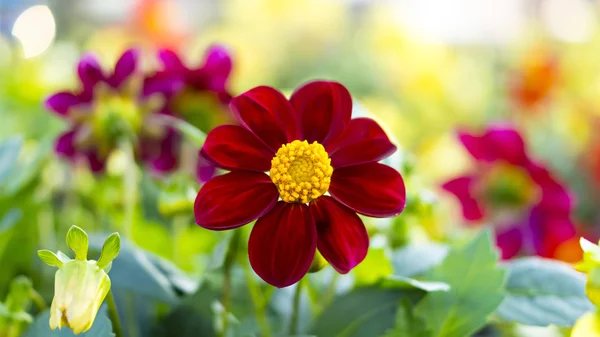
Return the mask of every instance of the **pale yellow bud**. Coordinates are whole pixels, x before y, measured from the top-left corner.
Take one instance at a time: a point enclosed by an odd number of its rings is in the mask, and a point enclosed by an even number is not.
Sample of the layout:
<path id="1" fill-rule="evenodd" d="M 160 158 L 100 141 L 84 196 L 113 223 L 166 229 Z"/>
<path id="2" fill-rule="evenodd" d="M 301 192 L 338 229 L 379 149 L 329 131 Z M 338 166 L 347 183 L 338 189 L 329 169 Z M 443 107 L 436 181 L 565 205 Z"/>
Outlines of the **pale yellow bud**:
<path id="1" fill-rule="evenodd" d="M 58 267 L 55 277 L 55 294 L 51 305 L 49 326 L 53 329 L 65 327 L 72 329 L 75 335 L 90 329 L 101 305 L 110 290 L 111 282 L 107 274 L 112 264 L 112 260 L 116 258 L 120 250 L 120 238 L 117 232 L 108 237 L 102 248 L 101 257 L 97 260 L 87 260 L 88 240 L 87 234 L 80 228 L 73 226 L 67 234 L 67 245 L 74 251 L 76 258 L 71 259 L 60 251 L 56 254 L 47 250 L 40 250 L 37 255 L 48 265 Z"/>
<path id="2" fill-rule="evenodd" d="M 88 261 L 72 260 L 67 262 L 56 272 L 55 279 L 55 294 L 51 305 L 50 320 L 50 326 L 52 329 L 61 328 L 64 326 L 71 328 L 75 334 L 87 331 L 91 328 L 98 311 L 110 288 L 111 282 L 106 272 L 98 267 L 95 261 Z"/>

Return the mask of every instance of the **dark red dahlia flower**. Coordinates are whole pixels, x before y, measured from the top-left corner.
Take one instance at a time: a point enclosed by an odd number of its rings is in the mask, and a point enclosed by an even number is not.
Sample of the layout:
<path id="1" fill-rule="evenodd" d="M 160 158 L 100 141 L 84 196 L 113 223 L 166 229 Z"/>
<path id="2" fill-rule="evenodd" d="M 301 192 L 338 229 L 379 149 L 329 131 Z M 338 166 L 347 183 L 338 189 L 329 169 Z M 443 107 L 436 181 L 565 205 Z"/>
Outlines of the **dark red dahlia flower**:
<path id="1" fill-rule="evenodd" d="M 224 125 L 211 130 L 200 154 L 219 167 L 232 172 L 214 178 L 203 186 L 197 196 L 195 204 L 196 222 L 202 227 L 213 230 L 234 229 L 258 219 L 252 230 L 249 241 L 249 257 L 252 267 L 263 280 L 277 287 L 286 287 L 299 281 L 309 270 L 316 250 L 340 273 L 347 273 L 366 257 L 370 239 L 361 218 L 355 213 L 373 217 L 390 217 L 398 215 L 405 206 L 405 187 L 401 175 L 393 168 L 376 162 L 391 155 L 396 149 L 380 126 L 373 120 L 366 118 L 351 119 L 352 99 L 345 86 L 334 82 L 319 81 L 309 83 L 296 90 L 288 101 L 278 90 L 265 86 L 257 87 L 233 99 L 230 106 L 240 126 Z"/>
<path id="2" fill-rule="evenodd" d="M 570 217 L 572 206 L 572 199 L 565 187 L 559 183 L 547 169 L 530 159 L 526 152 L 524 141 L 519 133 L 510 127 L 491 126 L 481 135 L 474 135 L 463 132 L 459 133 L 459 139 L 477 163 L 475 170 L 464 176 L 456 178 L 443 184 L 443 188 L 452 193 L 460 200 L 464 217 L 467 221 L 476 223 L 487 222 L 496 225 L 497 244 L 502 251 L 502 257 L 506 259 L 520 254 L 553 257 L 557 248 L 575 236 L 575 229 Z"/>
<path id="3" fill-rule="evenodd" d="M 96 173 L 104 170 L 105 162 L 111 151 L 117 147 L 119 142 L 126 139 L 134 144 L 137 158 L 150 164 L 153 169 L 162 172 L 176 168 L 180 138 L 176 131 L 164 126 L 158 118 L 163 100 L 162 93 L 153 88 L 144 86 L 142 77 L 138 76 L 138 52 L 132 49 L 125 52 L 117 62 L 113 71 L 108 73 L 103 70 L 96 58 L 92 54 L 83 55 L 77 69 L 81 85 L 80 90 L 73 92 L 59 92 L 46 99 L 46 107 L 60 115 L 71 123 L 71 129 L 59 137 L 56 144 L 57 153 L 73 160 L 82 157 L 87 159 L 91 169 Z M 174 81 L 163 81 L 163 89 L 169 87 L 173 90 L 179 85 Z"/>
<path id="4" fill-rule="evenodd" d="M 207 50 L 204 60 L 201 66 L 197 68 L 188 68 L 174 51 L 166 49 L 162 50 L 158 53 L 158 57 L 164 69 L 145 79 L 146 90 L 163 92 L 166 96 L 165 109 L 171 113 L 205 132 L 209 131 L 218 125 L 234 123 L 234 119 L 227 107 L 231 98 L 227 86 L 228 79 L 232 68 L 232 59 L 226 47 L 219 45 L 214 45 Z M 200 181 L 208 181 L 213 175 L 216 169 L 212 164 L 200 158 L 198 165 L 197 175 Z M 172 82 L 176 82 L 181 85 L 177 90 L 173 90 Z"/>

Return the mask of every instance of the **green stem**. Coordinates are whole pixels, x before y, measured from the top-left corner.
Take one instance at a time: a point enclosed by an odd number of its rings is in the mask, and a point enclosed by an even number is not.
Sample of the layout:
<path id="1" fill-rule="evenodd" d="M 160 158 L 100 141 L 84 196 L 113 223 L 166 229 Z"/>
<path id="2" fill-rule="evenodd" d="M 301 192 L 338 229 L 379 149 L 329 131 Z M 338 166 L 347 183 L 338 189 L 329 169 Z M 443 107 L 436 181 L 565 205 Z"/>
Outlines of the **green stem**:
<path id="1" fill-rule="evenodd" d="M 188 224 L 188 217 L 183 215 L 175 215 L 172 220 L 172 242 L 173 246 L 172 253 L 173 262 L 178 265 L 181 259 L 181 254 L 178 243 L 183 234 L 184 234 Z"/>
<path id="2" fill-rule="evenodd" d="M 231 292 L 231 277 L 233 266 L 235 259 L 240 238 L 241 232 L 240 230 L 234 230 L 228 246 L 228 249 L 225 258 L 223 267 L 224 269 L 224 279 L 222 300 L 221 301 L 224 308 L 223 316 L 223 328 L 221 332 L 221 336 L 227 336 L 227 332 L 229 324 L 228 313 L 230 312 Z"/>
<path id="3" fill-rule="evenodd" d="M 112 326 L 115 337 L 123 337 L 123 333 L 115 301 L 111 289 L 109 291 L 106 298 L 106 302 L 108 307 L 108 311 L 109 317 L 112 323 Z"/>
<path id="4" fill-rule="evenodd" d="M 30 296 L 32 300 L 38 308 L 41 311 L 45 311 L 43 310 L 47 309 L 47 305 L 44 299 L 43 298 L 35 289 L 31 289 Z"/>
<path id="5" fill-rule="evenodd" d="M 173 127 L 179 131 L 197 147 L 202 147 L 206 139 L 206 134 L 194 126 L 181 119 L 171 116 L 162 114 L 160 117 L 162 122 L 166 125 Z"/>
<path id="6" fill-rule="evenodd" d="M 292 315 L 290 320 L 289 333 L 291 335 L 297 334 L 300 308 L 300 302 L 302 289 L 303 279 L 302 279 L 297 283 L 293 299 L 292 308 Z"/>
<path id="7" fill-rule="evenodd" d="M 255 308 L 254 312 L 258 323 L 261 330 L 261 337 L 272 337 L 271 333 L 269 323 L 266 316 L 265 311 L 267 301 L 262 296 L 259 288 L 253 277 L 250 267 L 249 263 L 244 263 L 244 269 L 246 280 L 247 285 Z"/>
<path id="8" fill-rule="evenodd" d="M 137 191 L 137 167 L 135 161 L 132 144 L 128 139 L 121 144 L 126 157 L 126 165 L 123 177 L 124 199 L 124 211 L 123 232 L 123 236 L 126 238 L 131 239 L 132 230 Z"/>

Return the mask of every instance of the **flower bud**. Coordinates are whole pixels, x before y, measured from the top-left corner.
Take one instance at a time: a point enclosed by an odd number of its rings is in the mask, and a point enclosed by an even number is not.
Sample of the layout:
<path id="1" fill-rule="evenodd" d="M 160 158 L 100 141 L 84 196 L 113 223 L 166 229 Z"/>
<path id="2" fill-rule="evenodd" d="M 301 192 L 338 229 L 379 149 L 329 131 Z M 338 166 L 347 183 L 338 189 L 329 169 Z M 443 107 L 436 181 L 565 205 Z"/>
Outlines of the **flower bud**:
<path id="1" fill-rule="evenodd" d="M 65 326 L 71 328 L 76 335 L 89 330 L 104 299 L 109 292 L 111 283 L 107 273 L 110 269 L 112 262 L 118 255 L 120 248 L 120 238 L 118 233 L 114 233 L 109 236 L 103 245 L 101 255 L 98 261 L 92 260 L 87 260 L 88 244 L 88 235 L 80 228 L 73 225 L 67 234 L 67 244 L 75 255 L 75 259 L 71 259 L 60 251 L 56 254 L 47 250 L 38 250 L 38 256 L 48 265 L 58 267 L 55 277 L 55 292 L 50 311 L 50 326 L 53 330 Z"/>
<path id="2" fill-rule="evenodd" d="M 32 322 L 32 318 L 27 311 L 31 302 L 31 294 L 33 290 L 31 281 L 27 277 L 19 276 L 12 281 L 10 285 L 9 292 L 4 302 L 5 303 L 0 302 L 0 336 L 13 337 L 20 336 L 27 326 Z"/>
<path id="3" fill-rule="evenodd" d="M 328 263 L 323 257 L 317 249 L 313 258 L 313 261 L 310 267 L 308 272 L 311 273 L 315 273 L 321 270 L 325 267 L 326 267 Z"/>

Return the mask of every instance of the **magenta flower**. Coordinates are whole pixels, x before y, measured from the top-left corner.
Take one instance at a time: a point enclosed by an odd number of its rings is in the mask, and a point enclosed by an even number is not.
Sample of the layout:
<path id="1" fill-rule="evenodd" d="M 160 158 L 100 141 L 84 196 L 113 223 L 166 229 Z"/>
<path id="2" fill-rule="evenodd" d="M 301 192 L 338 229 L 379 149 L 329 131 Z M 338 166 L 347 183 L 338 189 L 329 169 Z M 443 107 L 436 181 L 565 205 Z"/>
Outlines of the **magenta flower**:
<path id="1" fill-rule="evenodd" d="M 232 67 L 232 59 L 226 47 L 218 45 L 214 45 L 208 49 L 201 66 L 197 68 L 188 68 L 175 52 L 166 49 L 159 51 L 158 57 L 164 68 L 146 79 L 146 90 L 163 92 L 168 99 L 165 105 L 165 109 L 174 115 L 188 122 L 206 133 L 215 127 L 224 124 L 234 123 L 234 118 L 227 109 L 231 96 L 227 88 L 227 83 Z M 197 167 L 197 177 L 204 182 L 208 180 L 214 175 L 215 166 L 200 157 Z M 172 82 L 176 82 L 181 85 L 180 90 L 173 90 Z"/>
<path id="2" fill-rule="evenodd" d="M 106 160 L 111 152 L 117 147 L 119 142 L 126 139 L 134 144 L 136 158 L 149 164 L 155 171 L 162 172 L 169 171 L 177 167 L 180 138 L 176 131 L 165 126 L 160 120 L 163 92 L 168 88 L 174 92 L 179 84 L 172 80 L 163 80 L 161 90 L 143 85 L 143 79 L 138 72 L 138 50 L 132 49 L 125 52 L 117 62 L 113 71 L 105 72 L 94 55 L 87 54 L 82 57 L 77 68 L 81 86 L 79 90 L 72 92 L 67 91 L 56 93 L 45 101 L 45 106 L 70 122 L 71 129 L 59 137 L 56 143 L 56 153 L 73 160 L 85 158 L 94 172 L 100 172 L 104 170 Z"/>
<path id="3" fill-rule="evenodd" d="M 572 207 L 572 199 L 565 187 L 559 183 L 545 167 L 529 158 L 521 135 L 515 130 L 506 126 L 491 126 L 481 135 L 474 135 L 464 132 L 459 132 L 459 138 L 466 149 L 476 161 L 476 168 L 468 174 L 446 182 L 442 187 L 456 196 L 461 201 L 463 218 L 472 223 L 492 223 L 496 230 L 497 244 L 502 252 L 502 257 L 506 259 L 519 255 L 537 255 L 545 257 L 553 257 L 558 246 L 575 236 L 575 229 L 570 219 L 570 214 Z"/>

